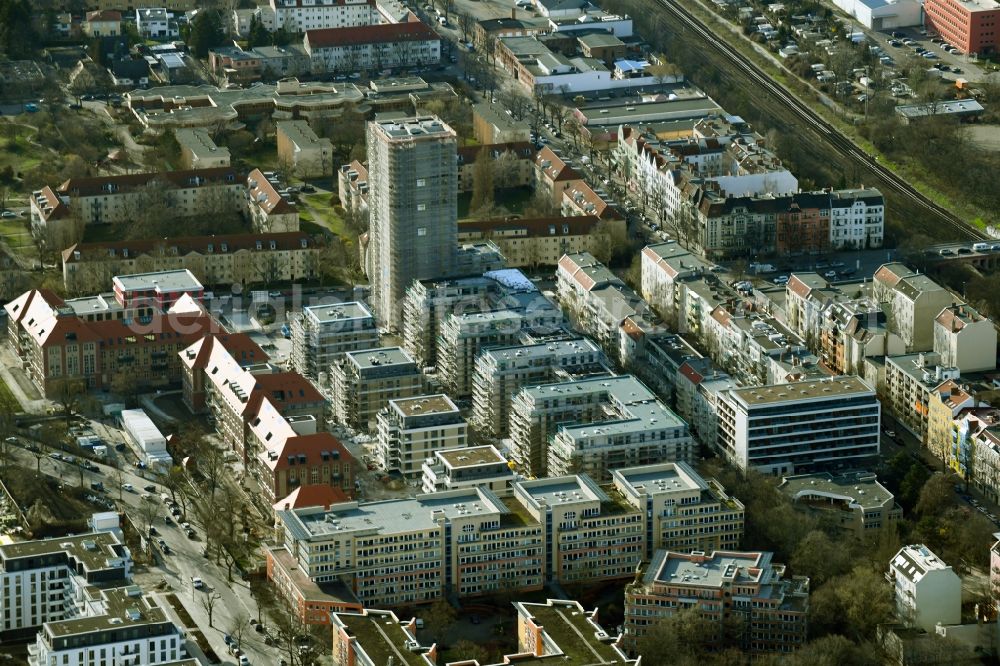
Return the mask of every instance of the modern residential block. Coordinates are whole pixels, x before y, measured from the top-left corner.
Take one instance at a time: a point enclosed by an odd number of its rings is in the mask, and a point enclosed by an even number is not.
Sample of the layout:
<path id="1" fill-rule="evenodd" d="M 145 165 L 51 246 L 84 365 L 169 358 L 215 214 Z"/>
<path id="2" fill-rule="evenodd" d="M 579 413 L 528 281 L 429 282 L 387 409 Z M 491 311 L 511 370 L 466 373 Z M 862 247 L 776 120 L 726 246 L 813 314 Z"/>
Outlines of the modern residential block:
<path id="1" fill-rule="evenodd" d="M 797 382 L 781 385 L 729 389 L 719 395 L 719 446 L 723 455 L 741 470 L 754 468 L 766 474 L 791 474 L 833 468 L 848 468 L 862 465 L 878 455 L 880 444 L 880 405 L 874 390 L 858 377 L 838 377 L 824 380 Z"/>
<path id="2" fill-rule="evenodd" d="M 183 629 L 174 623 L 160 604 L 166 602 L 144 593 L 138 585 L 110 589 L 94 590 L 79 602 L 81 611 L 70 618 L 46 622 L 28 649 L 28 666 L 48 666 L 52 664 L 96 664 L 107 658 L 106 663 L 120 663 L 177 666 L 187 654 Z"/>
<path id="3" fill-rule="evenodd" d="M 329 372 L 331 365 L 348 352 L 371 349 L 378 346 L 378 330 L 374 318 L 366 305 L 356 301 L 304 307 L 301 313 L 294 314 L 291 321 L 292 363 L 299 373 L 318 379 Z"/>
<path id="4" fill-rule="evenodd" d="M 597 622 L 597 611 L 586 612 L 579 602 L 549 599 L 544 604 L 516 602 L 518 646 L 516 654 L 508 655 L 492 666 L 499 666 L 522 662 L 546 662 L 560 660 L 574 664 L 597 663 L 613 666 L 637 666 L 638 659 L 629 659 L 618 647 L 618 637 L 610 635 Z M 367 609 L 356 613 L 336 613 L 333 617 L 333 663 L 337 666 L 367 663 L 379 663 L 384 655 L 403 659 L 397 666 L 431 666 L 436 656 L 434 646 L 421 646 L 417 639 L 417 617 L 403 622 L 391 611 Z M 457 655 L 459 662 L 466 663 L 461 655 Z"/>
<path id="5" fill-rule="evenodd" d="M 904 545 L 890 562 L 887 577 L 894 586 L 897 614 L 901 622 L 909 626 L 917 627 L 929 633 L 934 633 L 937 624 L 950 625 L 959 624 L 961 619 L 962 583 L 958 575 L 923 544 Z"/>
<path id="6" fill-rule="evenodd" d="M 115 533 L 102 531 L 72 536 L 18 542 L 0 545 L 0 635 L 6 640 L 31 638 L 43 624 L 72 617 L 77 614 L 77 605 L 87 597 L 87 588 L 94 584 L 125 585 L 131 583 L 132 563 L 130 552 Z"/>
<path id="7" fill-rule="evenodd" d="M 379 22 L 379 14 L 375 0 L 353 0 L 349 2 L 340 2 L 336 0 L 313 0 L 306 2 L 302 0 L 272 0 L 260 6 L 260 20 L 267 29 L 272 31 L 283 28 L 293 33 L 301 33 L 311 30 L 360 26 L 366 26 Z"/>
<path id="8" fill-rule="evenodd" d="M 778 489 L 797 504 L 832 520 L 844 528 L 860 533 L 882 530 L 894 533 L 898 523 L 902 518 L 902 509 L 895 501 L 893 494 L 879 483 L 875 474 L 867 472 L 851 472 L 839 475 L 821 473 L 785 476 Z"/>
<path id="9" fill-rule="evenodd" d="M 496 492 L 503 492 L 513 482 L 519 478 L 513 471 L 509 462 L 493 445 L 455 448 L 435 451 L 433 457 L 429 457 L 422 465 L 422 488 L 425 493 L 445 491 L 471 487 L 484 487 Z"/>
<path id="10" fill-rule="evenodd" d="M 670 617 L 688 607 L 696 608 L 701 617 L 711 621 L 715 627 L 715 640 L 720 641 L 728 627 L 738 626 L 740 634 L 725 637 L 738 641 L 743 652 L 754 654 L 792 652 L 806 642 L 809 599 L 809 578 L 785 577 L 785 565 L 773 563 L 771 552 L 749 552 L 715 551 L 710 554 L 698 551 L 687 554 L 659 550 L 634 582 L 625 589 L 625 633 L 622 640 L 624 649 L 633 653 L 646 634 L 662 619 Z"/>
<path id="11" fill-rule="evenodd" d="M 402 300 L 412 281 L 453 275 L 457 242 L 457 174 L 456 151 L 457 137 L 453 129 L 436 117 L 418 117 L 400 121 L 371 122 L 368 127 L 370 242 L 372 301 L 379 323 L 397 329 L 402 323 Z"/>
<path id="12" fill-rule="evenodd" d="M 726 550 L 738 547 L 744 531 L 744 504 L 728 495 L 716 479 L 704 479 L 686 461 L 613 470 L 612 477 L 614 486 L 628 502 L 640 511 L 646 511 L 647 520 L 646 559 L 651 558 L 656 550 L 669 550 L 679 552 Z"/>
<path id="13" fill-rule="evenodd" d="M 397 471 L 407 478 L 413 478 L 421 475 L 423 462 L 439 450 L 466 446 L 468 439 L 468 426 L 457 407 L 447 395 L 440 394 L 390 400 L 387 406 L 377 416 L 378 439 L 376 454 L 382 469 Z"/>
<path id="14" fill-rule="evenodd" d="M 391 400 L 423 395 L 425 380 L 414 359 L 401 347 L 389 347 L 347 352 L 330 367 L 330 381 L 332 404 L 336 421 L 357 429 L 370 430 L 374 427 L 377 413 Z"/>
<path id="15" fill-rule="evenodd" d="M 632 375 L 601 377 L 521 388 L 512 399 L 510 414 L 511 455 L 525 474 L 536 476 L 573 474 L 583 470 L 601 481 L 610 478 L 611 469 L 636 465 L 693 460 L 695 449 L 686 424 L 662 403 L 652 392 Z"/>
<path id="16" fill-rule="evenodd" d="M 524 386 L 552 383 L 557 380 L 573 379 L 592 374 L 609 373 L 608 362 L 602 350 L 587 338 L 560 339 L 532 344 L 487 348 L 476 358 L 473 382 L 473 409 L 472 426 L 493 438 L 507 436 L 512 397 Z"/>

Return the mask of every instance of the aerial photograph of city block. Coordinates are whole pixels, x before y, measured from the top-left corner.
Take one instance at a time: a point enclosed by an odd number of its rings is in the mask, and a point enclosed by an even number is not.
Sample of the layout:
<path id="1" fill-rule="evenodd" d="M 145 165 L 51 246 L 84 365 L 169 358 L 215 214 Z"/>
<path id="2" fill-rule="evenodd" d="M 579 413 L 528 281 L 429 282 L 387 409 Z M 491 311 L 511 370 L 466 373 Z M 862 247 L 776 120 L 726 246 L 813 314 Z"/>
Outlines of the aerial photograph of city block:
<path id="1" fill-rule="evenodd" d="M 997 325 L 1000 302 L 1000 0 L 0 0 L 0 666 L 963 666 L 1000 664 L 1000 381 Z"/>

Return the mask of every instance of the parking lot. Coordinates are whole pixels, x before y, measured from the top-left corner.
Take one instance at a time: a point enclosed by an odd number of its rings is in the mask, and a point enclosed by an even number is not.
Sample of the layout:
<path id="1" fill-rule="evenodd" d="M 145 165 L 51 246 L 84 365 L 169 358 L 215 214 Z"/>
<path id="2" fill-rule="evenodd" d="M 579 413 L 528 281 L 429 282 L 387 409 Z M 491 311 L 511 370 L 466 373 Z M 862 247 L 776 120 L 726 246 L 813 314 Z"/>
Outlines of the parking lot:
<path id="1" fill-rule="evenodd" d="M 911 58 L 924 58 L 927 62 L 927 67 L 940 69 L 942 78 L 952 81 L 961 78 L 971 81 L 981 81 L 986 74 L 975 59 L 965 54 L 947 52 L 944 48 L 943 40 L 933 35 L 921 35 L 918 28 L 905 28 L 886 33 L 873 33 L 876 42 L 892 60 L 894 69 L 902 71 Z"/>

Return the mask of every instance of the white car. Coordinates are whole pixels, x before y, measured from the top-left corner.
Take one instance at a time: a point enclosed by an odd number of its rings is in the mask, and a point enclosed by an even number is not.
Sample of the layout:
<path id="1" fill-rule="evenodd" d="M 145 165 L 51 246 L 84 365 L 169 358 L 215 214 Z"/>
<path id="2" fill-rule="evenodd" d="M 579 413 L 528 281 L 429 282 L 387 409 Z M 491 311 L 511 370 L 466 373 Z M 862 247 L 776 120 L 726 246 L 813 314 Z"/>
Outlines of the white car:
<path id="1" fill-rule="evenodd" d="M 123 491 L 129 492 L 133 492 L 135 491 L 134 486 L 130 483 L 123 483 L 121 487 Z"/>
<path id="2" fill-rule="evenodd" d="M 205 586 L 204 581 L 199 577 L 192 577 L 192 586 L 196 589 L 203 589 Z"/>

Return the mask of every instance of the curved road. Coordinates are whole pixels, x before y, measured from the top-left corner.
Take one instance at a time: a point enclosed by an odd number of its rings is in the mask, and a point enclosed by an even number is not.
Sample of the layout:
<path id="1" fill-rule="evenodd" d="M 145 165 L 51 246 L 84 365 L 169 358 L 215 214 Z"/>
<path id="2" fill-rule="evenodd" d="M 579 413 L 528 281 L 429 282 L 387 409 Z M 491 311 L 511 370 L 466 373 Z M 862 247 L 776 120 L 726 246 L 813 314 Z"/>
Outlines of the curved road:
<path id="1" fill-rule="evenodd" d="M 714 49 L 737 66 L 754 85 L 766 90 L 818 133 L 838 152 L 854 161 L 877 176 L 899 194 L 932 213 L 945 225 L 970 237 L 977 239 L 988 238 L 982 231 L 970 225 L 960 217 L 932 201 L 899 176 L 866 153 L 849 138 L 764 72 L 748 58 L 726 42 L 722 40 L 699 19 L 673 0 L 653 0 L 656 4 L 666 10 L 705 41 L 706 47 Z"/>

